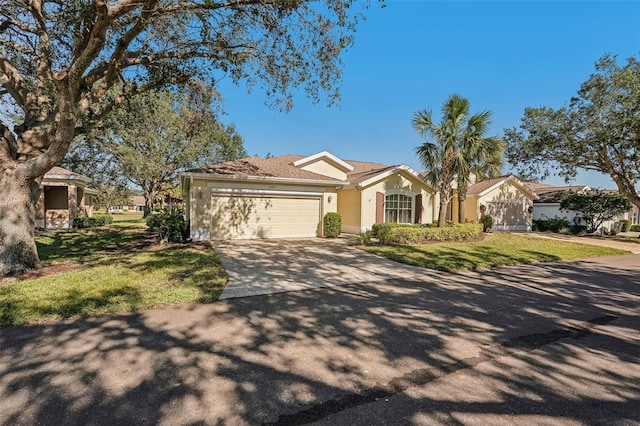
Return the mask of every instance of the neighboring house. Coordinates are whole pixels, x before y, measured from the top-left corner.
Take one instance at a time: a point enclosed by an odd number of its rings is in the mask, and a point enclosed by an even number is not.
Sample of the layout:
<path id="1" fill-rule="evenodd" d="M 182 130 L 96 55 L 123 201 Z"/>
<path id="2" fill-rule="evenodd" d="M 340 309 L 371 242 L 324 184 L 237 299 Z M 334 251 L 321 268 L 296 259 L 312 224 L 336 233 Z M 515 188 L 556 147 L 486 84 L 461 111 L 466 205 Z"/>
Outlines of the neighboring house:
<path id="1" fill-rule="evenodd" d="M 112 213 L 119 213 L 129 211 L 143 211 L 145 203 L 143 196 L 131 196 L 128 200 L 128 205 L 115 205 L 109 207 L 108 211 Z"/>
<path id="2" fill-rule="evenodd" d="M 54 167 L 44 175 L 41 185 L 41 194 L 36 207 L 36 213 L 35 226 L 44 229 L 59 229 L 70 228 L 74 218 L 84 216 L 92 217 L 92 206 L 91 197 L 98 192 L 85 186 L 91 182 L 91 178 L 70 171 L 59 167 Z"/>
<path id="3" fill-rule="evenodd" d="M 529 182 L 525 184 L 539 195 L 539 199 L 534 202 L 533 220 L 546 220 L 556 218 L 560 218 L 568 220 L 571 225 L 586 225 L 580 212 L 560 209 L 560 202 L 563 196 L 569 192 L 574 192 L 581 193 L 592 190 L 588 185 L 559 186 Z M 636 207 L 633 205 L 631 210 L 621 215 L 620 219 L 627 219 L 631 220 L 631 224 L 638 224 L 638 212 Z M 605 221 L 602 226 L 610 229 L 617 220 Z M 618 193 L 618 190 L 609 190 L 605 192 Z"/>
<path id="4" fill-rule="evenodd" d="M 191 238 L 195 240 L 310 237 L 322 236 L 322 219 L 327 212 L 341 213 L 343 232 L 355 233 L 369 229 L 375 222 L 432 223 L 435 210 L 435 191 L 414 171 L 405 165 L 389 166 L 383 164 L 343 160 L 325 151 L 311 156 L 287 155 L 270 158 L 251 157 L 209 166 L 181 173 L 180 180 L 186 202 L 186 212 Z"/>
<path id="5" fill-rule="evenodd" d="M 465 208 L 466 221 L 478 223 L 480 216 L 484 213 L 492 216 L 493 220 L 492 230 L 503 231 L 531 231 L 533 206 L 538 197 L 536 193 L 529 188 L 521 181 L 513 175 L 507 175 L 474 183 L 468 187 Z M 458 216 L 458 205 L 457 190 L 454 189 L 449 218 L 457 222 Z"/>

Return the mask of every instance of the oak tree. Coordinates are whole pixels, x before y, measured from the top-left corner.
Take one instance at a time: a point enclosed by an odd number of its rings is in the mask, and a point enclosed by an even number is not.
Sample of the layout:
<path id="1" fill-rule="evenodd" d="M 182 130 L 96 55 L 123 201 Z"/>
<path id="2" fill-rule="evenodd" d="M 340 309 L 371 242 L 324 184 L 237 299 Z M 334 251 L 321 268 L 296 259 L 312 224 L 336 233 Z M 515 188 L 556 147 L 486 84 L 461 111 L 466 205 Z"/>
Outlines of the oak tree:
<path id="1" fill-rule="evenodd" d="M 597 171 L 611 177 L 622 195 L 640 208 L 640 196 L 637 187 L 640 177 L 640 62 L 637 57 L 629 57 L 624 66 L 619 65 L 615 55 L 605 54 L 595 65 L 596 71 L 581 86 L 576 97 L 572 98 L 566 106 L 556 109 L 546 107 L 526 108 L 519 128 L 504 129 L 508 146 L 506 152 L 507 160 L 523 173 L 530 177 L 545 178 L 551 170 L 568 180 L 574 179 L 579 169 Z"/>
<path id="2" fill-rule="evenodd" d="M 0 276 L 37 267 L 39 261 L 34 240 L 35 205 L 40 194 L 39 184 L 44 174 L 63 159 L 73 139 L 88 132 L 108 114 L 129 98 L 152 89 L 196 81 L 211 87 L 223 76 L 238 84 L 256 85 L 265 91 L 269 103 L 287 109 L 291 107 L 293 89 L 301 86 L 314 101 L 325 99 L 330 103 L 336 99 L 341 67 L 339 55 L 350 43 L 356 22 L 361 13 L 354 7 L 363 4 L 354 0 L 88 0 L 0 0 L 0 105 L 5 112 L 18 115 L 20 119 L 15 127 L 0 121 Z"/>

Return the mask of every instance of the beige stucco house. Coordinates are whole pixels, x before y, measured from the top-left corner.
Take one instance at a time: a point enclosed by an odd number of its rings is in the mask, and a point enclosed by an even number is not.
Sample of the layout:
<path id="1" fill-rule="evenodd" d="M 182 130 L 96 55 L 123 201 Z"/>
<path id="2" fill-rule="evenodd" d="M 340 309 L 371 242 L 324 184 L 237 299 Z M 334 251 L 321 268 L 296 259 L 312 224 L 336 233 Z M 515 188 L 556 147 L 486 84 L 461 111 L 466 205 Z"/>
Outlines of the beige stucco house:
<path id="1" fill-rule="evenodd" d="M 323 235 L 322 219 L 327 212 L 340 212 L 342 219 L 342 231 L 355 233 L 368 229 L 376 222 L 390 221 L 404 223 L 430 223 L 434 216 L 434 190 L 414 171 L 405 165 L 390 166 L 377 163 L 343 160 L 326 151 L 309 156 L 287 155 L 270 158 L 251 157 L 192 170 L 180 174 L 191 240 L 313 237 Z"/>
<path id="2" fill-rule="evenodd" d="M 527 231 L 531 230 L 534 201 L 538 199 L 538 195 L 512 174 L 482 181 L 473 184 L 469 186 L 465 203 L 465 219 L 471 222 L 477 222 L 483 213 L 493 216 L 493 230 L 502 231 Z M 451 218 L 458 219 L 458 202 L 456 190 L 451 205 Z"/>
<path id="3" fill-rule="evenodd" d="M 35 226 L 44 229 L 59 229 L 70 228 L 75 217 L 82 216 L 92 216 L 92 210 L 91 197 L 98 192 L 85 186 L 91 182 L 91 178 L 70 171 L 60 167 L 55 167 L 45 174 L 41 183 L 41 194 L 36 207 L 36 213 Z"/>

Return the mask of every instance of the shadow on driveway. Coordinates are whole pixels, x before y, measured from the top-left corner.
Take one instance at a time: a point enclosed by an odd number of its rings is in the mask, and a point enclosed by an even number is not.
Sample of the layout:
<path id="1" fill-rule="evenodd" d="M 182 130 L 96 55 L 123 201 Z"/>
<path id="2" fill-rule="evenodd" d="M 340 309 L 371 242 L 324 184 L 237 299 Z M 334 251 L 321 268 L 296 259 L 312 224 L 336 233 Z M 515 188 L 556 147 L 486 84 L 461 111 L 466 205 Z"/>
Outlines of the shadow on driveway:
<path id="1" fill-rule="evenodd" d="M 635 256 L 618 256 L 594 261 L 533 265 L 459 274 L 433 273 L 422 279 L 395 279 L 223 301 L 208 305 L 195 305 L 40 325 L 0 328 L 0 424 L 300 424 L 314 421 L 327 424 L 512 423 L 631 423 L 640 418 L 640 269 Z"/>

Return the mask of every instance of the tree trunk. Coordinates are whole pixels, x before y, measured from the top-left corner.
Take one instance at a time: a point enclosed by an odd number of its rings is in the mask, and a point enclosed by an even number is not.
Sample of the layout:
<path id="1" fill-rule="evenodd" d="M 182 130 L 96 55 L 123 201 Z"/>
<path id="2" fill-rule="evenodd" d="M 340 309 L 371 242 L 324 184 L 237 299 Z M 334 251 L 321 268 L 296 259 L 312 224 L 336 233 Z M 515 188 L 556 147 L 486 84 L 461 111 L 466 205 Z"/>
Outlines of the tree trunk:
<path id="1" fill-rule="evenodd" d="M 0 276 L 19 274 L 39 267 L 40 263 L 35 242 L 35 206 L 40 193 L 39 184 L 34 180 L 27 180 L 16 178 L 12 172 L 5 172 L 0 179 L 0 192 L 2 196 L 0 203 Z"/>
<path id="2" fill-rule="evenodd" d="M 145 203 L 144 208 L 143 218 L 145 218 L 152 213 L 154 201 L 157 195 L 157 190 L 154 188 L 147 188 L 143 187 Z"/>
<path id="3" fill-rule="evenodd" d="M 466 217 L 465 207 L 466 201 L 466 193 L 465 195 L 458 193 L 458 223 L 462 224 L 465 223 Z"/>
<path id="4" fill-rule="evenodd" d="M 446 198 L 441 197 L 440 202 L 440 208 L 438 218 L 438 227 L 445 227 L 446 225 L 447 208 L 449 204 L 449 200 L 448 202 Z"/>

